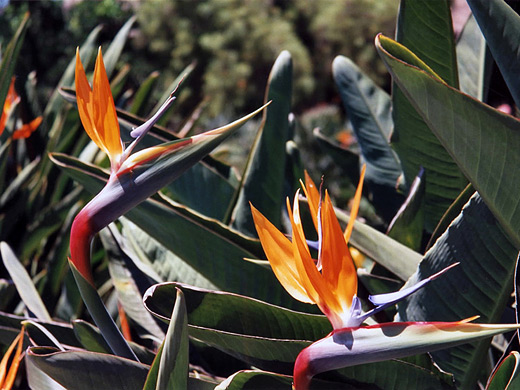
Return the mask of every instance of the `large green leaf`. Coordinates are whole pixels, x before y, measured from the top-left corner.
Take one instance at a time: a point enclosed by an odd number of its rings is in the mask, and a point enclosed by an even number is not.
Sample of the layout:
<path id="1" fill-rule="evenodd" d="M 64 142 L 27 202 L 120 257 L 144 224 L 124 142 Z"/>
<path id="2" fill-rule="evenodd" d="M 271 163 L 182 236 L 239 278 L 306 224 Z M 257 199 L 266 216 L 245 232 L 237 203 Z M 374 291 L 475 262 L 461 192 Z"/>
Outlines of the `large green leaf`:
<path id="1" fill-rule="evenodd" d="M 110 346 L 108 345 L 103 337 L 100 333 L 99 330 L 89 323 L 85 321 L 81 320 L 76 320 L 71 324 L 73 324 L 74 332 L 76 336 L 86 350 L 92 352 L 97 352 L 101 353 L 110 354 L 111 352 Z"/>
<path id="2" fill-rule="evenodd" d="M 431 1 L 427 0 L 401 0 L 397 24 L 396 40 L 407 47 L 433 69 L 445 82 L 454 87 L 458 87 L 458 74 L 450 6 L 450 2 L 446 0 Z"/>
<path id="3" fill-rule="evenodd" d="M 248 370 L 244 371 L 239 371 L 228 378 L 216 387 L 215 390 L 248 390 L 261 389 L 284 390 L 290 390 L 292 387 L 292 377 L 259 370 Z"/>
<path id="4" fill-rule="evenodd" d="M 177 289 L 175 304 L 173 308 L 169 327 L 165 338 L 158 351 L 143 390 L 160 390 L 164 389 L 179 390 L 187 390 L 187 385 L 189 360 L 188 355 L 188 337 L 186 307 L 184 297 L 181 290 Z"/>
<path id="5" fill-rule="evenodd" d="M 433 389 L 441 390 L 452 389 L 448 378 L 444 378 L 437 372 L 416 365 L 411 362 L 396 359 L 390 361 L 357 366 L 336 371 L 332 375 L 323 377 L 330 380 L 313 379 L 311 387 L 314 390 L 365 390 L 369 389 L 388 390 Z M 290 390 L 292 386 L 292 377 L 275 373 L 256 370 L 247 370 L 238 372 L 228 378 L 219 385 L 215 390 L 254 390 L 264 388 L 282 390 Z"/>
<path id="6" fill-rule="evenodd" d="M 520 62 L 520 17 L 504 0 L 469 0 L 467 1 L 480 28 L 485 38 L 489 48 L 500 70 L 517 106 L 520 105 L 520 81 L 518 77 L 518 65 Z"/>
<path id="7" fill-rule="evenodd" d="M 29 310 L 39 319 L 45 321 L 50 321 L 51 317 L 46 308 L 31 278 L 12 250 L 6 242 L 0 242 L 0 252 L 2 257 L 3 263 L 12 279 L 22 300 Z"/>
<path id="8" fill-rule="evenodd" d="M 130 360 L 111 355 L 84 351 L 72 351 L 60 352 L 53 348 L 33 347 L 28 350 L 26 357 L 31 363 L 61 385 L 68 389 L 81 390 L 104 389 L 141 390 L 145 381 L 149 366 Z"/>
<path id="9" fill-rule="evenodd" d="M 263 125 L 258 133 L 249 156 L 232 217 L 233 226 L 245 233 L 256 236 L 249 203 L 250 202 L 260 211 L 276 226 L 280 227 L 282 207 L 284 203 L 284 195 L 285 153 L 286 143 L 289 138 L 289 115 L 291 107 L 292 85 L 292 59 L 289 51 L 283 51 L 276 60 L 269 77 L 266 102 L 272 101 L 270 107 L 264 112 Z"/>
<path id="10" fill-rule="evenodd" d="M 143 81 L 134 96 L 134 99 L 130 108 L 129 112 L 133 114 L 142 116 L 148 114 L 144 111 L 147 109 L 146 104 L 151 98 L 154 88 L 158 80 L 159 76 L 159 72 L 154 71 Z M 152 111 L 151 115 L 155 114 Z"/>
<path id="11" fill-rule="evenodd" d="M 145 306 L 154 314 L 165 320 L 170 318 L 175 299 L 175 292 L 178 287 L 183 291 L 186 301 L 189 325 L 239 334 L 262 337 L 298 340 L 316 340 L 323 337 L 331 331 L 331 326 L 325 316 L 297 312 L 240 295 L 203 289 L 176 283 L 163 283 L 151 287 L 144 296 Z"/>
<path id="12" fill-rule="evenodd" d="M 123 228 L 121 238 L 126 241 L 130 250 L 135 254 L 136 258 L 132 258 L 133 263 L 145 274 L 158 283 L 163 282 L 181 282 L 204 288 L 213 289 L 219 289 L 212 282 L 182 259 L 155 239 L 126 218 L 120 218 Z"/>
<path id="13" fill-rule="evenodd" d="M 452 88 L 435 78 L 425 65 L 404 47 L 380 35 L 376 42 L 377 48 L 395 80 L 428 125 L 438 138 L 485 201 L 488 206 L 518 247 L 520 247 L 520 201 L 517 184 L 520 180 L 520 170 L 510 168 L 520 166 L 520 156 L 517 152 L 520 148 L 520 122 L 516 119 L 500 112 Z"/>
<path id="14" fill-rule="evenodd" d="M 391 141 L 400 158 L 406 183 L 410 185 L 422 166 L 425 170 L 425 227 L 427 231 L 432 232 L 446 210 L 467 184 L 467 180 L 421 117 L 403 94 L 400 88 L 394 88 L 392 99 L 393 106 L 394 130 Z M 458 87 L 458 79 L 452 25 L 448 0 L 431 1 L 425 0 L 401 0 L 397 31 L 397 41 L 408 47 L 429 66 L 442 79 L 454 87 Z"/>
<path id="15" fill-rule="evenodd" d="M 171 315 L 174 302 L 172 292 L 177 288 L 181 288 L 185 295 L 188 315 L 188 328 L 190 337 L 194 338 L 258 367 L 287 374 L 291 372 L 293 362 L 300 351 L 314 340 L 324 336 L 331 330 L 330 324 L 324 316 L 311 315 L 292 311 L 239 295 L 205 290 L 173 283 L 166 283 L 151 287 L 144 298 L 145 304 L 153 314 L 167 321 Z"/>
<path id="16" fill-rule="evenodd" d="M 455 219 L 443 235 L 437 239 L 436 243 L 426 254 L 415 275 L 408 281 L 407 285 L 412 285 L 421 280 L 455 262 L 460 262 L 459 266 L 414 294 L 398 305 L 399 318 L 403 321 L 437 321 L 441 320 L 454 321 L 478 315 L 483 323 L 492 323 L 500 321 L 504 308 L 511 294 L 517 251 L 480 197 L 476 194 L 465 207 L 459 217 Z M 486 355 L 490 340 L 484 340 L 477 343 L 467 345 L 433 354 L 436 362 L 443 369 L 454 374 L 456 380 L 462 389 L 473 389 Z"/>
<path id="17" fill-rule="evenodd" d="M 422 207 L 424 195 L 424 181 L 422 177 L 422 169 L 419 174 L 414 180 L 410 187 L 410 191 L 406 200 L 396 214 L 394 218 L 389 225 L 387 233 L 390 237 L 395 239 L 410 248 L 416 251 L 420 251 L 422 244 L 422 229 L 424 225 L 424 210 Z"/>
<path id="18" fill-rule="evenodd" d="M 333 63 L 333 71 L 335 82 L 338 88 L 349 119 L 352 123 L 357 140 L 360 145 L 363 158 L 367 165 L 366 176 L 367 182 L 387 186 L 394 190 L 401 172 L 399 159 L 389 145 L 389 139 L 394 126 L 391 115 L 391 100 L 387 93 L 381 89 L 369 78 L 349 59 L 343 56 L 337 56 Z"/>
<path id="19" fill-rule="evenodd" d="M 47 390 L 68 390 L 62 386 L 57 382 L 34 365 L 31 360 L 26 360 L 25 367 L 27 375 L 27 379 L 30 389 Z"/>

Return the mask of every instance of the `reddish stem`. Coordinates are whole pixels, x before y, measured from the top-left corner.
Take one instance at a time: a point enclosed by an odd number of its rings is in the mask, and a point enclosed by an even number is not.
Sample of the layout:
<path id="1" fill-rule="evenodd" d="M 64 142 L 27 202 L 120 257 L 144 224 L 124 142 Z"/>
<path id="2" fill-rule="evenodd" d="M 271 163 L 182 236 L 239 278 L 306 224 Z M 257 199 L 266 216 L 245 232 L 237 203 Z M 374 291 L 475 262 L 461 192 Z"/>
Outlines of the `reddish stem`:
<path id="1" fill-rule="evenodd" d="M 87 208 L 83 208 L 78 214 L 72 223 L 70 239 L 70 245 L 71 261 L 85 279 L 94 285 L 93 276 L 90 263 L 90 246 L 93 238 L 96 232 L 93 228 L 88 212 Z"/>

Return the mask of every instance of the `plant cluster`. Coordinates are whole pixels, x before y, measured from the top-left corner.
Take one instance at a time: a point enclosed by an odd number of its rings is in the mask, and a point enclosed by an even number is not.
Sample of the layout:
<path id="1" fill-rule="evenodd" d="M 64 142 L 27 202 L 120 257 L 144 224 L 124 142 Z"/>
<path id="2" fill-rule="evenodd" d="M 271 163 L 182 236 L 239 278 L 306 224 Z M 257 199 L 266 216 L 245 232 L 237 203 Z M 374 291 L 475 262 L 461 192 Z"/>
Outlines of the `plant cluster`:
<path id="1" fill-rule="evenodd" d="M 298 90 L 291 51 L 281 50 L 270 69 L 263 105 L 247 115 L 210 131 L 195 132 L 196 108 L 175 131 L 164 126 L 178 108 L 176 100 L 189 85 L 195 66 L 185 67 L 168 87 L 157 84 L 157 73 L 146 79 L 130 98 L 124 85 L 130 66 L 117 67 L 136 17 L 131 17 L 102 50 L 97 43 L 102 29 L 95 27 L 70 60 L 54 93 L 40 108 L 36 84 L 31 78 L 13 81 L 31 19 L 27 13 L 2 53 L 0 68 L 0 253 L 2 261 L 0 293 L 0 388 L 63 389 L 395 389 L 515 389 L 519 384 L 518 361 L 517 266 L 520 243 L 520 209 L 516 171 L 520 141 L 520 120 L 484 103 L 492 55 L 516 104 L 520 102 L 520 86 L 514 66 L 520 62 L 520 17 L 502 0 L 466 0 L 473 11 L 457 41 L 454 36 L 449 1 L 401 0 L 395 40 L 378 33 L 374 45 L 394 84 L 390 96 L 345 55 L 335 57 L 330 71 L 354 133 L 321 128 L 319 120 L 292 115 L 294 95 Z M 175 11 L 192 7 L 177 23 L 189 30 L 207 14 L 217 14 L 215 30 L 200 42 L 271 57 L 257 41 L 237 40 L 235 33 L 248 30 L 248 23 L 269 18 L 260 2 L 246 2 L 257 11 L 251 16 L 231 1 L 188 3 L 170 3 Z M 211 153 L 230 138 L 255 116 L 261 117 L 243 167 L 238 168 L 215 158 Z M 336 183 L 309 161 L 308 145 L 318 145 L 342 180 Z M 289 2 L 285 8 L 337 17 L 342 9 L 320 9 L 317 3 Z M 348 211 L 334 205 L 333 186 L 351 198 Z M 252 78 L 246 66 L 229 71 L 234 78 Z M 156 94 L 163 96 L 155 107 L 150 103 Z M 25 113 L 22 102 L 34 109 Z"/>

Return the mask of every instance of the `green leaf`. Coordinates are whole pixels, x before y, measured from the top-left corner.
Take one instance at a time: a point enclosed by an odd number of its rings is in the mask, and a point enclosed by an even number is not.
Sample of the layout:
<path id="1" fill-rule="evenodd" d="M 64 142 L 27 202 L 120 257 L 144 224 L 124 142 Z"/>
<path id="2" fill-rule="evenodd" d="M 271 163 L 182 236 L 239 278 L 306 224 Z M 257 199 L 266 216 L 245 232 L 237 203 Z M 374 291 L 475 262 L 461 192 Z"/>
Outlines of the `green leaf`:
<path id="1" fill-rule="evenodd" d="M 339 56 L 334 59 L 333 66 L 333 73 L 335 82 L 339 90 L 348 118 L 351 122 L 364 160 L 367 164 L 366 177 L 367 182 L 387 186 L 394 191 L 399 177 L 402 173 L 399 160 L 389 144 L 390 135 L 393 129 L 393 123 L 391 115 L 391 100 L 387 93 L 381 89 L 349 59 L 343 56 Z"/>
<path id="2" fill-rule="evenodd" d="M 93 325 L 83 320 L 73 320 L 74 333 L 87 351 L 111 354 L 111 348 L 106 342 L 101 333 L 100 330 Z M 133 342 L 129 342 L 129 345 L 141 363 L 149 364 L 156 355 L 151 351 L 140 345 Z"/>
<path id="3" fill-rule="evenodd" d="M 154 88 L 158 80 L 159 76 L 159 72 L 154 71 L 142 82 L 134 96 L 132 104 L 129 110 L 132 114 L 144 116 L 146 113 L 144 110 L 146 109 L 146 104 L 150 99 Z"/>
<path id="4" fill-rule="evenodd" d="M 446 0 L 431 1 L 427 0 L 401 0 L 397 24 L 396 41 L 407 47 L 423 61 L 429 65 L 440 78 L 453 87 L 458 87 L 458 75 L 457 64 L 450 7 L 450 2 Z"/>
<path id="5" fill-rule="evenodd" d="M 51 317 L 46 308 L 31 278 L 12 250 L 6 242 L 0 242 L 0 251 L 4 265 L 12 279 L 22 300 L 29 310 L 39 319 L 45 321 L 50 321 Z"/>
<path id="6" fill-rule="evenodd" d="M 131 29 L 136 20 L 136 16 L 132 16 L 121 28 L 116 35 L 103 55 L 103 59 L 108 77 L 110 77 L 115 69 L 117 61 L 118 61 L 126 42 Z"/>
<path id="7" fill-rule="evenodd" d="M 178 390 L 187 389 L 188 369 L 189 364 L 188 349 L 188 336 L 186 307 L 182 290 L 178 289 L 166 337 L 161 346 L 157 354 L 144 387 L 144 390 L 165 389 Z"/>
<path id="8" fill-rule="evenodd" d="M 500 321 L 504 309 L 512 291 L 515 264 L 518 251 L 508 238 L 482 199 L 476 193 L 446 231 L 426 254 L 415 275 L 408 281 L 406 286 L 410 286 L 453 263 L 460 261 L 460 265 L 398 304 L 399 319 L 406 321 L 454 321 L 478 315 L 483 323 L 494 323 Z M 444 371 L 453 373 L 460 389 L 473 389 L 484 360 L 491 340 L 484 340 L 479 342 L 432 354 L 435 361 Z"/>
<path id="9" fill-rule="evenodd" d="M 452 389 L 449 380 L 434 370 L 426 369 L 410 362 L 402 360 L 396 359 L 384 362 L 367 364 L 339 370 L 323 376 L 319 379 L 312 379 L 311 390 L 360 390 L 373 389 L 396 390 L 423 389 Z M 254 370 L 244 370 L 234 374 L 217 386 L 215 390 L 244 390 L 269 389 L 290 390 L 292 386 L 292 377 L 264 371 Z"/>
<path id="10" fill-rule="evenodd" d="M 33 364 L 31 360 L 26 360 L 25 367 L 27 375 L 27 379 L 29 386 L 29 388 L 33 389 L 44 390 L 66 390 L 66 388 L 62 386 L 57 382 L 47 375 Z"/>
<path id="11" fill-rule="evenodd" d="M 167 99 L 173 91 L 177 89 L 177 93 L 180 93 L 187 78 L 191 75 L 194 70 L 196 66 L 196 62 L 194 61 L 184 68 L 177 77 L 173 80 L 169 86 L 165 88 L 163 94 L 159 99 L 157 103 L 151 112 L 155 112 L 159 109 L 163 102 L 167 100 Z M 169 120 L 174 109 L 174 105 L 173 104 L 159 119 L 157 123 L 162 126 L 166 126 Z"/>
<path id="12" fill-rule="evenodd" d="M 301 349 L 312 341 L 325 336 L 332 329 L 326 317 L 296 312 L 239 295 L 201 289 L 181 284 L 165 283 L 151 287 L 145 295 L 144 300 L 146 306 L 153 314 L 166 321 L 170 318 L 172 310 L 176 288 L 180 288 L 184 293 L 186 301 L 190 337 L 193 337 L 259 367 L 272 370 L 290 372 L 292 363 Z"/>
<path id="13" fill-rule="evenodd" d="M 519 41 L 520 37 L 520 17 L 504 0 L 469 0 L 467 1 L 480 28 L 486 40 L 488 46 L 495 60 L 517 106 L 520 105 L 520 82 L 518 78 L 518 64 L 520 61 L 520 45 Z"/>
<path id="14" fill-rule="evenodd" d="M 145 293 L 144 300 L 145 306 L 155 315 L 164 320 L 169 320 L 174 304 L 175 291 L 178 287 L 183 291 L 187 306 L 188 320 L 189 325 L 204 328 L 211 328 L 227 332 L 261 337 L 300 340 L 315 340 L 323 337 L 331 331 L 331 326 L 325 316 L 297 312 L 240 295 L 203 289 L 176 283 L 164 283 L 153 286 Z"/>
<path id="15" fill-rule="evenodd" d="M 487 79 L 489 71 L 491 57 L 486 49 L 486 43 L 473 14 L 471 15 L 464 26 L 456 45 L 456 52 L 459 76 L 460 90 L 482 101 L 485 101 L 485 89 L 487 86 Z"/>
<path id="16" fill-rule="evenodd" d="M 379 36 L 376 42 L 377 48 L 396 81 L 429 126 L 485 201 L 488 206 L 518 247 L 520 247 L 520 201 L 517 184 L 520 180 L 520 171 L 511 168 L 520 165 L 520 156 L 517 152 L 520 148 L 520 122 L 516 119 L 500 112 L 464 94 L 433 78 L 423 70 L 423 65 L 419 69 L 420 61 L 412 65 L 402 60 L 402 54 L 411 55 L 408 50 L 387 38 Z"/>
<path id="17" fill-rule="evenodd" d="M 97 330 L 94 326 L 87 322 L 82 320 L 76 320 L 72 322 L 75 335 L 86 350 L 92 352 L 96 352 L 110 354 L 111 352 L 110 346 L 108 345 L 98 329 Z"/>
<path id="18" fill-rule="evenodd" d="M 390 142 L 400 157 L 406 185 L 410 185 L 422 166 L 425 170 L 425 230 L 432 232 L 446 210 L 467 184 L 467 180 L 445 149 L 401 91 L 401 85 L 397 83 L 398 87 L 393 90 L 393 114 L 395 129 Z M 402 0 L 400 7 L 397 32 L 397 41 L 409 48 L 441 79 L 454 87 L 458 87 L 458 79 L 452 25 L 448 0 L 433 1 L 423 0 Z"/>
<path id="19" fill-rule="evenodd" d="M 272 222 L 275 226 L 280 227 L 281 221 L 281 211 L 284 204 L 284 180 L 286 155 L 285 151 L 286 143 L 289 139 L 289 115 L 291 108 L 292 84 L 292 59 L 289 51 L 282 51 L 274 63 L 269 78 L 265 102 L 273 101 L 264 113 L 263 124 L 256 137 L 246 165 L 245 172 L 239 189 L 238 198 L 232 213 L 232 226 L 244 233 L 257 237 L 250 209 L 250 202 Z"/>
<path id="20" fill-rule="evenodd" d="M 30 16 L 28 12 L 27 12 L 10 42 L 2 53 L 0 65 L 0 107 L 3 107 L 7 96 L 12 77 L 14 73 L 15 66 L 28 28 Z"/>
<path id="21" fill-rule="evenodd" d="M 437 240 L 447 229 L 451 223 L 461 212 L 464 206 L 470 199 L 474 195 L 475 191 L 472 185 L 468 184 L 466 188 L 452 204 L 443 217 L 433 232 L 427 245 L 425 251 L 429 250 L 431 247 Z"/>
<path id="22" fill-rule="evenodd" d="M 75 351 L 58 352 L 53 348 L 33 347 L 27 351 L 26 359 L 47 375 L 67 389 L 81 390 L 104 389 L 110 389 L 141 390 L 145 381 L 149 366 L 127 359 L 111 355 L 91 352 Z"/>
<path id="23" fill-rule="evenodd" d="M 407 280 L 416 270 L 422 258 L 421 254 L 413 250 L 373 228 L 357 220 L 354 225 L 354 229 L 349 243 L 362 252 L 368 257 L 396 275 L 403 280 Z M 339 220 L 345 224 L 348 223 L 349 215 L 342 211 L 336 209 L 336 214 Z"/>
<path id="24" fill-rule="evenodd" d="M 123 238 L 114 226 L 110 225 L 108 229 L 104 229 L 100 232 L 100 236 L 109 258 L 109 271 L 120 302 L 127 316 L 143 329 L 146 336 L 152 336 L 159 340 L 163 340 L 165 334 L 153 317 L 145 308 L 142 301 L 142 296 L 140 291 L 143 291 L 151 285 L 148 279 L 139 281 L 141 285 L 146 284 L 139 289 L 138 283 L 134 278 L 134 274 L 128 269 L 127 264 L 131 265 L 133 260 L 129 257 L 136 258 L 134 253 L 129 254 L 130 250 L 125 245 Z"/>
<path id="25" fill-rule="evenodd" d="M 520 358 L 520 353 L 513 351 L 502 361 L 490 380 L 485 390 L 512 390 L 520 386 L 520 372 L 519 368 Z"/>
<path id="26" fill-rule="evenodd" d="M 130 250 L 135 254 L 136 258 L 131 257 L 133 263 L 145 274 L 158 283 L 167 281 L 172 282 L 177 281 L 204 288 L 213 289 L 219 289 L 210 280 L 205 278 L 204 275 L 192 267 L 181 258 L 161 244 L 155 239 L 126 218 L 124 217 L 120 219 L 123 227 L 122 234 L 122 239 L 126 241 Z"/>
<path id="27" fill-rule="evenodd" d="M 76 268 L 73 263 L 69 261 L 70 266 L 83 300 L 94 321 L 99 328 L 105 340 L 115 354 L 126 358 L 130 360 L 138 360 L 135 354 L 131 349 L 117 327 L 114 321 L 108 312 L 96 289 L 86 280 Z"/>
<path id="28" fill-rule="evenodd" d="M 178 178 L 163 189 L 164 193 L 174 200 L 210 218 L 222 221 L 225 217 L 232 199 L 236 190 L 227 179 L 206 164 L 199 163 L 191 167 Z"/>

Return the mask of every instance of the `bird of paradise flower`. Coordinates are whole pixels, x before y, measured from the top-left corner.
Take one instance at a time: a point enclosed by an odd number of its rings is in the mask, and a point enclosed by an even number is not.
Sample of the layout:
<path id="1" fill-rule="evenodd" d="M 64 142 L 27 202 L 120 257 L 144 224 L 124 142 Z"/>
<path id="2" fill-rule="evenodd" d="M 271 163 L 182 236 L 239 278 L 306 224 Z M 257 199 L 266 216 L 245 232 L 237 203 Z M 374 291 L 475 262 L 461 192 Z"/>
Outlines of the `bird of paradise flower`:
<path id="1" fill-rule="evenodd" d="M 479 316 L 455 322 L 394 322 L 363 326 L 363 322 L 376 313 L 405 298 L 454 267 L 456 263 L 412 286 L 396 292 L 369 296 L 369 300 L 375 307 L 364 313 L 357 292 L 357 274 L 348 243 L 360 205 L 365 167 L 363 167 L 347 227 L 343 233 L 338 221 L 328 191 L 322 196 L 309 175 L 305 172 L 305 182 L 302 186 L 318 237 L 318 244 L 306 240 L 300 215 L 299 202 L 300 192 L 296 192 L 292 209 L 288 199 L 287 207 L 292 229 L 292 239 L 288 238 L 266 219 L 255 207 L 251 205 L 254 223 L 264 251 L 277 278 L 290 295 L 300 301 L 317 305 L 333 325 L 333 332 L 302 350 L 295 361 L 293 376 L 293 389 L 304 390 L 309 388 L 312 378 L 319 373 L 348 366 L 397 358 L 428 352 L 519 328 L 517 324 L 493 325 L 470 323 Z M 312 258 L 309 246 L 314 247 L 318 250 L 317 260 Z"/>
<path id="2" fill-rule="evenodd" d="M 91 315 L 114 353 L 128 358 L 137 359 L 123 338 L 93 287 L 94 283 L 90 262 L 90 245 L 96 233 L 165 186 L 206 155 L 228 137 L 244 123 L 262 110 L 265 106 L 242 118 L 225 126 L 191 137 L 165 143 L 133 152 L 136 145 L 175 100 L 174 91 L 154 115 L 150 119 L 130 133 L 134 140 L 126 148 L 121 139 L 116 110 L 100 49 L 99 50 L 94 70 L 92 88 L 88 81 L 78 51 L 76 56 L 75 80 L 77 105 L 81 121 L 85 130 L 94 143 L 109 156 L 110 164 L 110 176 L 105 186 L 76 216 L 71 226 L 70 253 L 70 263 L 84 301 Z"/>

